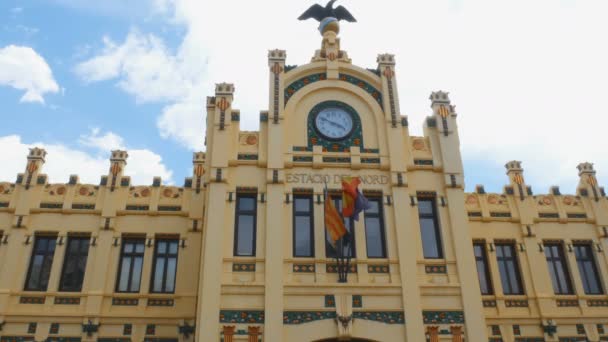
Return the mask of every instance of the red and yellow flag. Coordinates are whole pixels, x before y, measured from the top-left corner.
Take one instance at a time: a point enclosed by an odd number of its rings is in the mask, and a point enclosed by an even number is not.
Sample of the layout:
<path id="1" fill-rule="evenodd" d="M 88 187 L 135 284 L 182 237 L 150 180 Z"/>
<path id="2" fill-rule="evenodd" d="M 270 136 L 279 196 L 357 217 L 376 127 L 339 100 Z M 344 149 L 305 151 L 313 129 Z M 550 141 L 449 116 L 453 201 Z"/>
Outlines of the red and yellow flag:
<path id="1" fill-rule="evenodd" d="M 349 177 L 343 177 L 342 180 L 342 213 L 344 217 L 350 217 L 354 215 L 355 209 L 355 202 L 358 195 L 358 187 L 361 182 L 359 178 Z"/>
<path id="2" fill-rule="evenodd" d="M 334 243 L 345 235 L 347 231 L 344 225 L 343 219 L 334 205 L 332 199 L 328 196 L 326 191 L 325 199 L 324 212 L 325 226 L 328 232 L 331 239 Z"/>

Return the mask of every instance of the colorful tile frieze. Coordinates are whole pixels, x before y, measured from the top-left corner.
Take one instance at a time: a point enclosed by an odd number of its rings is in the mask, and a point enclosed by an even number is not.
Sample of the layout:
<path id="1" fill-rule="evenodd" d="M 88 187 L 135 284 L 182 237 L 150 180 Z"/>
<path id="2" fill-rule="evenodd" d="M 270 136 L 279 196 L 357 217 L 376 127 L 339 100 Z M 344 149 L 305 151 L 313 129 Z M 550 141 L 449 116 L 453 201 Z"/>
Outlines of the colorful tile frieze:
<path id="1" fill-rule="evenodd" d="M 584 342 L 588 341 L 586 337 L 560 337 L 559 340 L 559 342 Z"/>
<path id="2" fill-rule="evenodd" d="M 128 336 L 130 336 L 132 333 L 132 324 L 124 324 L 123 329 L 123 335 Z"/>
<path id="3" fill-rule="evenodd" d="M 243 153 L 239 153 L 238 156 L 238 160 L 258 160 L 258 154 L 251 154 Z"/>
<path id="4" fill-rule="evenodd" d="M 283 317 L 283 323 L 287 325 L 294 325 L 307 323 L 320 320 L 332 319 L 336 318 L 336 311 L 314 311 L 309 312 L 305 311 L 285 311 Z"/>
<path id="5" fill-rule="evenodd" d="M 349 157 L 323 157 L 323 162 L 330 163 L 349 163 L 351 162 L 351 158 Z"/>
<path id="6" fill-rule="evenodd" d="M 58 334 L 59 332 L 59 327 L 60 327 L 59 323 L 51 323 L 49 330 L 49 334 Z"/>
<path id="7" fill-rule="evenodd" d="M 28 336 L 3 336 L 1 337 L 0 338 L 0 342 L 33 342 L 35 341 L 34 337 Z"/>
<path id="8" fill-rule="evenodd" d="M 352 307 L 355 308 L 362 308 L 363 306 L 362 295 L 353 295 L 352 298 Z"/>
<path id="9" fill-rule="evenodd" d="M 174 299 L 164 298 L 151 298 L 147 300 L 147 306 L 167 307 L 175 306 L 174 305 Z"/>
<path id="10" fill-rule="evenodd" d="M 515 339 L 515 342 L 544 342 L 544 338 L 540 337 L 521 337 Z"/>
<path id="11" fill-rule="evenodd" d="M 490 212 L 490 216 L 496 218 L 509 218 L 511 217 L 511 213 L 507 212 Z"/>
<path id="12" fill-rule="evenodd" d="M 577 334 L 581 335 L 585 335 L 586 334 L 585 329 L 583 324 L 576 324 Z"/>
<path id="13" fill-rule="evenodd" d="M 306 146 L 294 146 L 293 149 L 294 152 L 312 152 L 312 147 Z"/>
<path id="14" fill-rule="evenodd" d="M 608 307 L 608 300 L 587 300 L 587 305 L 590 307 Z"/>
<path id="15" fill-rule="evenodd" d="M 333 264 L 329 265 L 330 264 L 326 265 L 326 273 L 338 273 L 337 270 L 337 265 Z M 350 265 L 349 268 L 349 272 L 352 273 L 357 273 L 357 269 L 356 265 Z"/>
<path id="16" fill-rule="evenodd" d="M 232 112 L 234 113 L 231 113 L 231 121 L 240 121 L 240 114 L 236 112 Z"/>
<path id="17" fill-rule="evenodd" d="M 483 303 L 483 307 L 496 307 L 497 305 L 497 304 L 496 300 L 483 300 L 482 305 Z"/>
<path id="18" fill-rule="evenodd" d="M 424 324 L 464 324 L 465 319 L 464 316 L 464 312 L 460 311 L 423 311 L 423 320 Z"/>
<path id="19" fill-rule="evenodd" d="M 63 305 L 79 305 L 81 300 L 80 297 L 55 297 L 54 300 L 54 304 Z"/>
<path id="20" fill-rule="evenodd" d="M 244 310 L 221 310 L 219 318 L 221 323 L 256 323 L 260 324 L 264 323 L 264 311 L 258 310 L 242 311 Z"/>
<path id="21" fill-rule="evenodd" d="M 178 212 L 182 210 L 182 207 L 180 206 L 158 206 L 158 211 L 174 212 Z"/>
<path id="22" fill-rule="evenodd" d="M 368 273 L 381 274 L 385 274 L 389 273 L 390 270 L 389 265 L 368 265 Z"/>
<path id="23" fill-rule="evenodd" d="M 33 322 L 28 324 L 27 333 L 30 334 L 35 334 L 37 329 L 37 323 Z"/>
<path id="24" fill-rule="evenodd" d="M 335 306 L 335 299 L 334 295 L 325 295 L 324 298 L 324 306 L 327 308 L 334 308 Z"/>
<path id="25" fill-rule="evenodd" d="M 119 306 L 137 306 L 139 303 L 139 299 L 135 298 L 112 298 L 112 305 Z"/>
<path id="26" fill-rule="evenodd" d="M 293 82 L 285 89 L 284 94 L 284 101 L 286 105 L 290 98 L 298 91 L 307 85 L 320 81 L 325 80 L 327 77 L 326 73 L 318 73 L 301 78 Z"/>
<path id="27" fill-rule="evenodd" d="M 255 272 L 256 268 L 256 264 L 254 263 L 233 263 L 233 264 L 232 268 L 233 272 Z"/>
<path id="28" fill-rule="evenodd" d="M 155 335 L 156 329 L 156 325 L 152 324 L 147 324 L 146 327 L 145 334 L 148 335 Z"/>
<path id="29" fill-rule="evenodd" d="M 267 113 L 263 113 L 261 114 L 260 115 L 260 122 L 267 122 L 268 120 L 268 115 Z"/>
<path id="30" fill-rule="evenodd" d="M 72 209 L 79 210 L 94 210 L 95 208 L 95 204 L 72 204 Z"/>
<path id="31" fill-rule="evenodd" d="M 415 159 L 414 162 L 415 165 L 422 166 L 433 166 L 434 164 L 432 159 Z"/>
<path id="32" fill-rule="evenodd" d="M 313 157 L 311 156 L 293 156 L 293 162 L 313 162 Z"/>
<path id="33" fill-rule="evenodd" d="M 79 337 L 49 337 L 44 341 L 47 342 L 81 342 L 82 339 Z"/>
<path id="34" fill-rule="evenodd" d="M 129 338 L 99 338 L 98 337 L 97 342 L 131 342 L 131 339 Z"/>
<path id="35" fill-rule="evenodd" d="M 512 326 L 513 332 L 513 334 L 517 336 L 521 335 L 521 329 L 519 325 L 514 325 Z"/>
<path id="36" fill-rule="evenodd" d="M 579 305 L 579 301 L 577 300 L 569 300 L 560 299 L 556 300 L 557 307 L 578 307 Z"/>
<path id="37" fill-rule="evenodd" d="M 426 265 L 425 268 L 425 272 L 428 274 L 446 274 L 447 272 L 447 266 L 445 265 Z"/>
<path id="38" fill-rule="evenodd" d="M 505 306 L 508 307 L 528 307 L 529 305 L 528 301 L 526 300 L 505 300 Z"/>
<path id="39" fill-rule="evenodd" d="M 62 203 L 40 203 L 40 208 L 45 209 L 62 209 L 63 205 Z"/>
<path id="40" fill-rule="evenodd" d="M 360 319 L 374 321 L 383 323 L 388 324 L 405 324 L 405 320 L 404 313 L 400 311 L 357 311 L 353 312 L 353 319 Z"/>
<path id="41" fill-rule="evenodd" d="M 501 336 L 501 331 L 499 326 L 497 325 L 491 325 L 491 332 L 493 336 Z"/>
<path id="42" fill-rule="evenodd" d="M 144 339 L 144 342 L 178 342 L 178 339 L 176 338 L 151 338 L 149 337 Z"/>
<path id="43" fill-rule="evenodd" d="M 599 334 L 605 334 L 605 332 L 604 325 L 602 324 L 597 324 L 596 327 Z"/>
<path id="44" fill-rule="evenodd" d="M 147 205 L 127 205 L 126 208 L 126 210 L 135 211 L 147 211 L 149 210 L 149 206 Z"/>
<path id="45" fill-rule="evenodd" d="M 366 164 L 380 164 L 381 161 L 380 158 L 361 158 L 361 163 Z"/>
<path id="46" fill-rule="evenodd" d="M 19 302 L 22 304 L 44 304 L 46 298 L 44 297 L 37 297 L 23 296 L 22 298 L 21 296 Z"/>
<path id="47" fill-rule="evenodd" d="M 292 268 L 294 273 L 315 273 L 315 264 L 293 264 Z"/>
<path id="48" fill-rule="evenodd" d="M 471 217 L 482 217 L 482 213 L 480 212 L 468 212 L 468 216 Z"/>
<path id="49" fill-rule="evenodd" d="M 373 97 L 380 106 L 383 107 L 382 99 L 382 95 L 380 91 L 379 91 L 369 83 L 358 78 L 350 75 L 344 74 L 339 74 L 339 80 L 350 83 L 364 90 Z"/>

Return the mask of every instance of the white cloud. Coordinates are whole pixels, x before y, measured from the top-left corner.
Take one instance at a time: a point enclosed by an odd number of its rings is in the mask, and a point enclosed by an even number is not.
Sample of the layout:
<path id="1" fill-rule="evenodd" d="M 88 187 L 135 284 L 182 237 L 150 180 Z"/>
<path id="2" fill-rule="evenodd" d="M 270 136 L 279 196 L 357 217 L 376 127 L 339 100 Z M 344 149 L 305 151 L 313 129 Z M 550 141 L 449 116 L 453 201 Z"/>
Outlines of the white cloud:
<path id="1" fill-rule="evenodd" d="M 35 102 L 44 103 L 43 96 L 47 93 L 55 93 L 59 92 L 59 87 L 53 76 L 50 68 L 45 59 L 30 47 L 10 45 L 0 49 L 0 85 L 9 86 L 19 90 L 25 90 L 25 94 L 21 98 L 20 102 Z"/>
<path id="2" fill-rule="evenodd" d="M 80 136 L 79 143 L 83 145 L 88 147 L 92 147 L 98 149 L 102 151 L 109 151 L 119 149 L 125 149 L 124 140 L 123 138 L 111 132 L 108 132 L 102 135 L 101 134 L 101 130 L 98 128 L 93 128 L 89 134 L 84 134 Z"/>
<path id="3" fill-rule="evenodd" d="M 86 146 L 98 148 L 98 152 L 92 154 L 57 143 L 44 143 L 40 142 L 30 143 L 24 143 L 19 135 L 13 135 L 0 137 L 0 148 L 4 151 L 0 158 L 0 162 L 3 166 L 0 170 L 0 181 L 14 181 L 18 173 L 24 172 L 27 155 L 31 147 L 41 147 L 46 149 L 47 153 L 46 161 L 42 172 L 48 174 L 50 182 L 59 183 L 66 182 L 71 174 L 78 174 L 82 183 L 98 184 L 101 176 L 108 174 L 109 164 L 109 151 L 104 148 L 110 146 L 108 142 L 113 140 L 122 142 L 122 138 L 110 133 L 100 136 L 98 131 L 93 130 L 91 136 L 82 136 L 83 142 L 92 142 Z M 141 149 L 128 150 L 129 156 L 125 174 L 131 176 L 133 184 L 151 184 L 153 176 L 161 176 L 164 182 L 172 183 L 172 172 L 163 163 L 161 156 L 149 150 Z M 104 137 L 111 137 L 104 141 Z"/>
<path id="4" fill-rule="evenodd" d="M 402 115 L 409 114 L 412 133 L 421 135 L 423 118 L 429 114 L 428 96 L 432 90 L 444 89 L 451 92 L 453 103 L 458 106 L 460 133 L 464 155 L 469 160 L 491 160 L 500 165 L 511 159 L 523 160 L 528 182 L 543 190 L 555 183 L 572 187 L 577 182 L 576 163 L 586 160 L 595 162 L 602 179 L 608 181 L 608 155 L 604 152 L 603 132 L 608 120 L 608 108 L 604 103 L 608 70 L 608 49 L 601 42 L 608 31 L 608 22 L 603 17 L 608 11 L 608 2 L 603 0 L 575 1 L 571 0 L 555 1 L 442 0 L 420 2 L 351 0 L 346 5 L 360 22 L 342 24 L 341 43 L 355 64 L 365 67 L 375 67 L 376 54 L 386 52 L 396 53 Z M 115 56 L 117 51 L 137 51 L 133 55 L 156 56 L 150 60 L 163 61 L 165 68 L 160 74 L 176 74 L 162 88 L 130 80 L 165 80 L 156 74 L 154 62 L 135 69 L 129 69 L 107 74 L 119 79 L 121 86 L 142 101 L 151 87 L 152 100 L 171 100 L 158 119 L 161 136 L 175 139 L 195 149 L 203 139 L 205 110 L 203 100 L 206 95 L 212 95 L 214 83 L 228 81 L 236 84 L 235 107 L 242 109 L 241 125 L 244 130 L 257 128 L 259 109 L 267 109 L 268 87 L 267 50 L 278 47 L 288 51 L 288 64 L 307 64 L 322 39 L 316 30 L 317 22 L 298 22 L 295 18 L 310 5 L 292 1 L 270 0 L 263 2 L 243 1 L 153 0 L 158 12 L 165 13 L 169 22 L 187 28 L 183 40 L 175 52 L 169 51 L 159 38 L 131 33 L 123 43 L 103 52 L 100 56 Z M 121 64 L 137 59 L 126 54 L 121 56 Z M 133 87 L 123 87 L 124 81 Z"/>

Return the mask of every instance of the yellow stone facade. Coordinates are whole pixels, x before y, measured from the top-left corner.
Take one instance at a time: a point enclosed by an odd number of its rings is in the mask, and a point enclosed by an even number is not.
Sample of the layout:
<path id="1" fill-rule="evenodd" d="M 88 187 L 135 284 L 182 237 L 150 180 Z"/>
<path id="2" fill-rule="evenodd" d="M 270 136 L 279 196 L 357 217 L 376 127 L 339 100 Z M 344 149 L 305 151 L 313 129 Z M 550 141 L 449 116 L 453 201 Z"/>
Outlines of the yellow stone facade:
<path id="1" fill-rule="evenodd" d="M 133 185 L 125 174 L 128 152 L 113 150 L 108 172 L 97 185 L 81 184 L 75 175 L 66 183 L 50 183 L 43 171 L 46 151 L 32 148 L 24 171 L 14 183 L 0 183 L 0 341 L 266 341 L 270 342 L 351 341 L 608 341 L 608 199 L 597 183 L 591 163 L 579 164 L 580 181 L 576 195 L 563 195 L 554 187 L 549 194 L 533 195 L 518 161 L 508 162 L 505 192 L 491 195 L 478 186 L 474 193 L 465 193 L 456 112 L 446 92 L 431 93 L 431 115 L 425 120 L 424 137 L 410 136 L 407 117 L 400 115 L 394 56 L 382 53 L 374 70 L 353 66 L 334 30 L 324 31 L 322 45 L 308 65 L 286 66 L 286 51 L 272 50 L 268 56 L 270 107 L 261 113 L 258 132 L 240 131 L 240 112 L 232 106 L 235 87 L 231 84 L 217 84 L 215 96 L 207 98 L 206 152 L 194 153 L 193 172 L 182 187 L 164 186 L 158 178 L 150 185 Z M 323 186 L 337 191 L 342 176 L 361 176 L 363 193 L 380 201 L 386 257 L 367 258 L 365 219 L 354 223 L 355 256 L 347 283 L 339 283 L 332 258 L 327 258 L 323 216 Z M 354 129 L 347 138 L 331 141 L 318 134 L 311 117 L 323 103 L 346 108 L 352 115 Z M 311 196 L 314 257 L 294 257 L 294 198 L 299 195 Z M 243 194 L 255 199 L 253 256 L 235 256 L 236 199 Z M 62 291 L 69 241 L 78 237 L 88 242 L 84 277 L 80 291 Z M 177 248 L 175 285 L 173 291 L 152 291 L 159 242 L 172 240 Z M 431 198 L 439 228 L 440 258 L 424 258 L 419 203 Z M 43 238 L 54 241 L 46 289 L 28 290 L 31 278 L 47 276 L 31 273 L 35 244 Z M 505 245 L 511 246 L 521 278 L 522 294 L 507 295 L 496 253 Z M 123 255 L 134 240 L 141 241 L 141 271 L 132 291 L 122 291 L 118 280 L 124 268 Z M 569 293 L 556 294 L 549 271 L 546 248 L 560 247 L 571 287 Z M 599 277 L 600 293 L 587 294 L 577 256 L 577 246 L 587 246 Z M 482 295 L 473 248 L 474 242 L 485 255 L 492 294 Z"/>

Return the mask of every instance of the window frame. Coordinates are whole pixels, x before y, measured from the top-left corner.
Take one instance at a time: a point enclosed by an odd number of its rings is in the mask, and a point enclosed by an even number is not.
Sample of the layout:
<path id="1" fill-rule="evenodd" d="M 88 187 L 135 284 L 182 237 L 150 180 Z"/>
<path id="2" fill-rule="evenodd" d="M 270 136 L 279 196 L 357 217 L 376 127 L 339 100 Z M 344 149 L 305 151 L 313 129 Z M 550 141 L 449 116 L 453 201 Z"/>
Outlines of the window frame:
<path id="1" fill-rule="evenodd" d="M 591 242 L 578 242 L 573 244 L 573 247 L 576 261 L 584 291 L 586 295 L 601 295 L 605 294 L 605 290 L 604 285 L 602 282 L 602 277 L 599 270 L 596 257 L 593 246 Z M 594 273 L 594 281 L 595 281 L 600 292 L 593 292 L 587 291 L 586 279 L 585 275 L 586 275 L 585 267 L 581 269 L 581 263 L 583 262 L 590 263 Z M 583 259 L 578 257 L 577 248 L 584 248 L 588 249 L 587 258 Z"/>
<path id="2" fill-rule="evenodd" d="M 59 282 L 58 292 L 81 292 L 82 290 L 86 273 L 86 264 L 88 261 L 88 257 L 90 249 L 90 237 L 86 236 L 68 236 L 66 245 L 66 249 L 62 266 L 62 269 Z M 82 278 L 79 289 L 68 289 L 64 284 L 66 273 L 66 268 L 70 257 L 84 258 L 85 268 L 82 274 Z M 75 254 L 70 252 L 70 244 L 74 241 L 86 241 L 87 244 L 86 253 L 80 251 L 81 245 L 78 246 L 78 250 Z"/>
<path id="3" fill-rule="evenodd" d="M 356 238 L 354 232 L 354 228 L 355 222 L 353 217 L 344 218 L 342 214 L 342 196 L 339 194 L 331 194 L 330 192 L 329 197 L 333 202 L 334 206 L 338 212 L 344 223 L 347 231 L 350 235 L 352 240 L 351 242 L 352 246 L 350 259 L 356 259 L 357 252 L 356 247 Z M 325 228 L 325 233 L 324 237 L 325 241 L 325 248 L 326 258 L 333 259 L 337 258 L 335 253 L 331 255 L 328 253 L 332 250 L 337 253 L 337 249 L 333 247 L 329 241 L 329 234 Z M 345 223 L 348 219 L 348 225 Z"/>
<path id="4" fill-rule="evenodd" d="M 143 275 L 144 264 L 145 258 L 145 251 L 146 247 L 145 244 L 146 240 L 145 237 L 123 237 L 121 243 L 121 251 L 119 261 L 117 277 L 115 289 L 115 293 L 137 293 L 141 292 L 141 279 Z M 142 264 L 140 274 L 139 288 L 135 291 L 131 290 L 130 289 L 132 285 L 133 277 L 134 259 L 141 256 Z M 121 278 L 123 261 L 126 256 L 132 259 L 129 266 L 129 271 L 127 275 L 128 279 L 127 284 L 127 290 L 124 291 L 120 290 L 120 282 Z M 125 252 L 125 247 L 127 243 L 134 243 L 133 252 Z M 143 252 L 137 252 L 137 245 L 139 241 L 144 247 Z"/>
<path id="5" fill-rule="evenodd" d="M 443 245 L 443 240 L 441 227 L 439 219 L 439 215 L 437 205 L 436 196 L 417 196 L 418 208 L 418 213 L 420 234 L 422 246 L 422 253 L 424 259 L 445 259 L 445 253 Z M 424 249 L 424 240 L 422 237 L 422 230 L 421 219 L 432 219 L 434 226 L 435 239 L 435 243 L 437 248 L 437 256 L 432 256 L 426 257 Z M 420 210 L 420 201 L 431 201 L 432 212 L 431 214 L 421 213 Z"/>
<path id="6" fill-rule="evenodd" d="M 236 197 L 235 210 L 234 234 L 233 255 L 235 257 L 255 257 L 257 250 L 257 193 L 237 193 Z M 252 254 L 238 254 L 239 222 L 239 215 L 253 216 Z M 253 199 L 254 205 L 253 210 L 240 210 L 240 198 L 249 198 Z"/>
<path id="7" fill-rule="evenodd" d="M 314 202 L 312 194 L 293 194 L 292 213 L 292 232 L 293 236 L 292 241 L 292 254 L 294 258 L 315 258 L 315 249 L 314 226 L 315 228 L 314 219 Z M 298 255 L 296 247 L 296 218 L 301 216 L 310 218 L 309 225 L 310 252 L 309 255 Z M 306 212 L 302 211 L 297 211 L 296 206 L 296 201 L 300 199 L 305 199 L 309 201 L 309 211 Z"/>
<path id="8" fill-rule="evenodd" d="M 489 260 L 485 242 L 481 241 L 473 242 L 473 248 L 474 256 L 476 263 L 476 268 L 478 276 L 478 279 L 480 283 L 480 291 L 482 295 L 487 296 L 494 295 L 495 293 L 492 279 L 492 275 L 490 269 Z M 478 269 L 479 265 L 478 265 L 480 261 L 483 265 L 485 273 L 485 282 L 487 283 L 488 291 L 484 292 L 481 285 L 481 276 Z M 474 248 L 479 247 L 481 250 L 481 256 L 477 256 Z"/>
<path id="9" fill-rule="evenodd" d="M 497 261 L 501 283 L 503 295 L 525 295 L 525 291 L 522 274 L 516 247 L 514 242 L 503 242 L 495 244 L 496 261 Z M 508 261 L 512 262 L 515 270 L 516 282 L 518 286 L 520 291 L 515 292 L 510 289 L 507 293 L 504 285 L 505 283 L 503 275 L 500 271 L 501 258 L 503 263 Z M 511 248 L 512 256 L 508 257 L 503 255 L 499 258 L 497 249 L 507 247 Z M 508 271 L 506 275 L 507 279 L 507 283 L 511 288 L 511 281 Z"/>
<path id="10" fill-rule="evenodd" d="M 30 260 L 25 283 L 24 291 L 41 292 L 46 292 L 48 289 L 49 282 L 52 270 L 52 266 L 54 259 L 54 255 L 56 250 L 57 240 L 57 235 L 34 235 L 34 241 L 30 255 Z M 48 247 L 49 245 L 47 242 L 47 249 L 42 253 L 43 257 L 42 265 L 46 264 L 47 259 L 50 258 L 50 268 L 48 273 L 49 275 L 45 282 L 46 282 L 46 286 L 44 288 L 40 287 L 30 287 L 29 284 L 31 279 L 32 273 L 32 268 L 37 255 L 39 255 L 37 248 L 38 245 L 42 239 L 47 240 L 50 242 L 53 241 L 53 247 L 51 252 Z"/>
<path id="11" fill-rule="evenodd" d="M 370 213 L 366 209 L 364 212 L 365 239 L 366 245 L 366 255 L 368 259 L 386 259 L 388 256 L 386 240 L 386 230 L 384 216 L 384 207 L 383 197 L 379 196 L 373 196 L 368 197 L 369 203 L 373 201 L 378 203 L 378 213 Z M 369 256 L 368 239 L 368 230 L 367 217 L 372 218 L 377 218 L 379 222 L 379 231 L 381 243 L 381 256 Z"/>
<path id="12" fill-rule="evenodd" d="M 176 286 L 177 280 L 177 272 L 179 257 L 179 237 L 163 237 L 155 239 L 154 255 L 153 256 L 152 272 L 151 274 L 149 292 L 159 294 L 174 294 Z M 160 291 L 156 291 L 154 286 L 154 282 L 157 268 L 158 259 L 163 258 L 165 261 L 165 266 L 163 271 L 161 289 Z M 166 291 L 167 286 L 168 264 L 168 260 L 171 258 L 175 258 L 175 272 L 173 284 L 173 291 Z M 161 241 L 167 243 L 166 249 L 165 253 L 158 253 L 158 246 Z M 176 243 L 177 248 L 175 253 L 170 253 L 170 247 L 169 247 L 171 243 Z"/>

